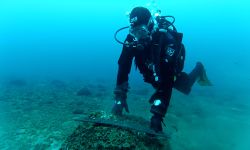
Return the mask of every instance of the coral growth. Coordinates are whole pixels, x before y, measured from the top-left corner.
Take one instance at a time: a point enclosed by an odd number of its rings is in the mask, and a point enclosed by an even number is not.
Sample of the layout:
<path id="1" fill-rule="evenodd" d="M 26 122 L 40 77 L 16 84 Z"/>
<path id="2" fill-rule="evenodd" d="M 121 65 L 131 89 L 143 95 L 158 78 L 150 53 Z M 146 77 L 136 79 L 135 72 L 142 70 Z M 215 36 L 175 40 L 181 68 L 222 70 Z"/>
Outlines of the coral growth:
<path id="1" fill-rule="evenodd" d="M 70 135 L 62 146 L 61 150 L 71 149 L 70 150 L 101 149 L 115 150 L 120 149 L 126 150 L 141 149 L 165 149 L 163 145 L 160 140 L 151 137 L 144 133 L 127 129 L 111 126 L 104 126 L 96 124 L 87 123 L 83 123 L 76 128 L 72 135 Z M 115 120 L 118 119 L 114 116 L 110 114 L 103 112 L 96 112 L 89 115 L 90 118 L 105 119 L 111 119 Z"/>

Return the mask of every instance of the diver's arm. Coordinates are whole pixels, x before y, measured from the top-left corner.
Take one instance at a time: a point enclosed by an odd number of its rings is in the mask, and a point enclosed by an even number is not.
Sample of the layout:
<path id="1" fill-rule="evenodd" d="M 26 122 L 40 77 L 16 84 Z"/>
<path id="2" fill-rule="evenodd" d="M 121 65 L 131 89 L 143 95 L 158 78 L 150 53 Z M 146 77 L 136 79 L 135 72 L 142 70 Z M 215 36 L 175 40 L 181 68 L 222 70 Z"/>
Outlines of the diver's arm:
<path id="1" fill-rule="evenodd" d="M 125 45 L 123 45 L 123 47 L 122 52 L 118 61 L 118 68 L 117 81 L 116 85 L 118 86 L 124 84 L 126 82 L 128 82 L 128 77 L 131 69 L 133 57 L 134 57 L 134 52 L 133 47 L 128 47 Z M 130 42 L 132 41 L 132 37 L 129 35 L 128 35 L 125 41 L 125 43 Z"/>
<path id="2" fill-rule="evenodd" d="M 128 89 L 129 88 L 128 84 L 129 74 L 131 69 L 133 57 L 134 57 L 133 50 L 134 49 L 129 47 L 123 46 L 122 52 L 119 59 L 118 64 L 118 69 L 117 80 L 116 87 L 114 91 L 115 99 L 117 101 L 121 101 L 122 105 L 124 105 L 125 108 L 127 112 L 129 112 L 128 107 L 126 101 Z"/>
<path id="3" fill-rule="evenodd" d="M 128 77 L 131 69 L 133 57 L 132 52 L 132 50 L 124 46 L 124 47 L 120 56 L 118 63 L 118 68 L 117 81 L 116 85 L 118 86 L 126 82 L 128 82 Z"/>

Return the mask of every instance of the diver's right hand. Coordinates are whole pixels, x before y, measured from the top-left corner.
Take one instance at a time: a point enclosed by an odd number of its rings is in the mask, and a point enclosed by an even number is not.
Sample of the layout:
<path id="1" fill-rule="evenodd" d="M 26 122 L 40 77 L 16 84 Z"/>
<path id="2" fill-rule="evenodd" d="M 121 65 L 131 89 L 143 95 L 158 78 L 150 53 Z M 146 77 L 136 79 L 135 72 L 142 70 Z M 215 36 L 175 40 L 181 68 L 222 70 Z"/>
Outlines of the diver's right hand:
<path id="1" fill-rule="evenodd" d="M 129 113 L 128 105 L 126 101 L 127 100 L 115 100 L 115 104 L 113 106 L 112 110 L 112 114 L 117 115 L 122 115 L 122 112 L 124 108 L 126 112 Z"/>
<path id="2" fill-rule="evenodd" d="M 127 98 L 127 94 L 129 87 L 127 82 L 125 82 L 121 84 L 116 86 L 115 90 L 114 91 L 114 98 L 115 102 L 112 109 L 112 113 L 116 115 L 122 115 L 122 112 L 125 107 L 126 112 L 129 113 L 128 105 L 126 100 Z"/>

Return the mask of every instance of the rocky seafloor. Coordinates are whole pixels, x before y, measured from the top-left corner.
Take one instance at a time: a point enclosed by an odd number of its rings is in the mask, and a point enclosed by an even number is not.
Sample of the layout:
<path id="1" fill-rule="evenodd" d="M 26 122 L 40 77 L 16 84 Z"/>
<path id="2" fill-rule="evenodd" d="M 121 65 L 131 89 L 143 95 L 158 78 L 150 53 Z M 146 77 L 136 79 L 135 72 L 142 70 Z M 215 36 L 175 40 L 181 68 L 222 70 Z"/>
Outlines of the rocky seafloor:
<path id="1" fill-rule="evenodd" d="M 9 82 L 1 82 L 0 87 L 0 150 L 24 150 L 28 149 L 35 150 L 51 150 L 64 149 L 67 144 L 67 149 L 80 149 L 86 146 L 90 149 L 106 149 L 104 148 L 124 149 L 129 148 L 134 149 L 138 148 L 138 144 L 141 149 L 191 150 L 206 150 L 217 149 L 224 150 L 233 149 L 246 150 L 250 149 L 250 145 L 248 141 L 250 133 L 250 119 L 249 104 L 241 102 L 245 99 L 249 99 L 248 95 L 237 94 L 213 90 L 213 88 L 205 88 L 195 87 L 190 95 L 186 96 L 174 90 L 171 102 L 166 116 L 164 120 L 167 127 L 164 127 L 164 131 L 173 133 L 170 139 L 163 141 L 158 141 L 162 144 L 156 145 L 152 144 L 152 140 L 147 140 L 137 136 L 134 132 L 114 128 L 93 126 L 93 124 L 86 124 L 73 120 L 77 117 L 87 117 L 90 113 L 104 111 L 109 113 L 113 103 L 112 95 L 114 86 L 107 82 L 85 81 L 81 80 L 77 81 L 47 80 L 40 81 L 18 80 L 14 80 Z M 148 100 L 153 92 L 153 88 L 143 85 L 132 86 L 128 96 L 128 103 L 130 110 L 130 114 L 149 120 L 151 116 Z M 91 133 L 93 138 L 87 138 Z M 112 135 L 111 140 L 108 135 Z"/>

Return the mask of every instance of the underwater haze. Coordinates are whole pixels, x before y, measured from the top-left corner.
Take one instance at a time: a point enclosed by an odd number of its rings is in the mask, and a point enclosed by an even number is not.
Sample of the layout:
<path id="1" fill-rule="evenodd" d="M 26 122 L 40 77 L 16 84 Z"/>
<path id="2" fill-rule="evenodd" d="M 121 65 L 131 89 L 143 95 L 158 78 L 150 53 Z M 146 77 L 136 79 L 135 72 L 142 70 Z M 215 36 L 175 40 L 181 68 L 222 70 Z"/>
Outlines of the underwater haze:
<path id="1" fill-rule="evenodd" d="M 250 2 L 246 0 L 141 0 L 48 0 L 0 0 L 0 7 L 0 141 L 0 149 L 59 149 L 61 144 L 72 132 L 78 124 L 71 120 L 77 115 L 86 115 L 89 111 L 100 110 L 110 111 L 113 101 L 112 96 L 115 85 L 118 66 L 117 62 L 121 52 L 122 46 L 114 40 L 114 34 L 116 30 L 129 24 L 128 13 L 136 6 L 143 6 L 153 10 L 160 9 L 163 15 L 173 15 L 176 20 L 175 25 L 178 31 L 184 34 L 183 42 L 186 48 L 186 58 L 184 71 L 189 72 L 195 65 L 197 61 L 203 62 L 209 78 L 213 82 L 213 87 L 202 87 L 195 85 L 190 96 L 185 96 L 174 90 L 171 105 L 165 118 L 166 122 L 179 129 L 170 140 L 168 149 L 177 150 L 198 150 L 202 149 L 235 150 L 250 150 L 250 144 L 250 50 L 249 46 L 250 38 Z M 139 71 L 132 67 L 130 77 L 131 92 L 127 99 L 131 105 L 131 114 L 150 117 L 148 100 L 153 92 L 152 88 L 144 83 Z M 124 30 L 118 34 L 118 38 L 123 42 L 128 31 Z M 138 98 L 144 100 L 143 106 L 136 104 Z M 144 107 L 143 111 L 137 111 L 137 107 Z M 83 88 L 83 97 L 78 91 Z M 140 94 L 145 88 L 146 94 Z"/>
<path id="2" fill-rule="evenodd" d="M 11 1 L 1 1 L 0 6 L 1 16 L 0 36 L 1 60 L 1 77 L 15 76 L 34 77 L 40 76 L 45 77 L 73 77 L 77 76 L 89 78 L 96 77 L 101 73 L 103 78 L 114 77 L 117 65 L 116 61 L 120 53 L 121 45 L 115 43 L 113 36 L 114 32 L 120 27 L 128 25 L 128 17 L 125 15 L 135 6 L 145 6 L 152 1 L 144 1 L 140 0 L 134 1 L 84 1 L 76 0 L 70 1 L 64 0 L 60 2 L 56 0 L 34 1 L 24 0 L 26 1 L 9 0 Z M 156 7 L 162 11 L 162 14 L 173 15 L 176 17 L 176 25 L 179 31 L 184 33 L 184 43 L 187 48 L 187 68 L 197 60 L 202 60 L 208 66 L 208 70 L 214 75 L 213 79 L 217 80 L 219 75 L 228 76 L 233 72 L 241 74 L 247 74 L 249 61 L 247 59 L 249 55 L 247 46 L 249 39 L 249 17 L 248 2 L 243 0 L 237 1 L 197 1 L 193 0 L 189 1 L 155 1 Z M 235 72 L 233 68 L 237 68 Z M 121 39 L 125 37 L 125 32 L 124 35 Z"/>

